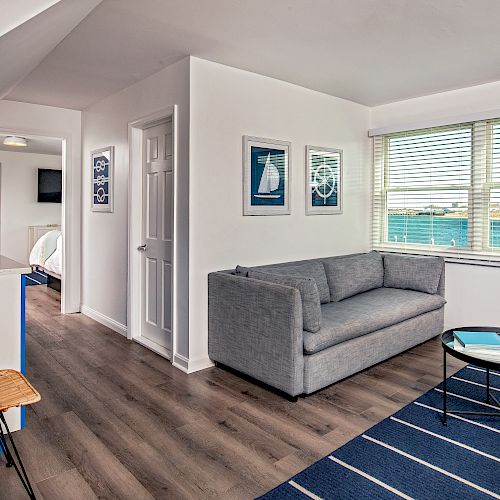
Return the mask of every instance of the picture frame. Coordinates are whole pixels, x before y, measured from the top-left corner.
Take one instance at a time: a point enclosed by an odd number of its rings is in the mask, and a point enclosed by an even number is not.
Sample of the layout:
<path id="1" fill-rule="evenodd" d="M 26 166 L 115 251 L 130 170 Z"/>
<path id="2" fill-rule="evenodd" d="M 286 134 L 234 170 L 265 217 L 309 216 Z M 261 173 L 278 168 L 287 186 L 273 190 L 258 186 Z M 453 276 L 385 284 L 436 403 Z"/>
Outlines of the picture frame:
<path id="1" fill-rule="evenodd" d="M 114 189 L 113 181 L 114 179 L 114 145 L 102 148 L 91 151 L 91 211 L 96 212 L 113 213 Z"/>
<path id="2" fill-rule="evenodd" d="M 290 215 L 291 157 L 291 143 L 289 142 L 251 136 L 243 136 L 243 215 Z"/>
<path id="3" fill-rule="evenodd" d="M 343 150 L 335 148 L 319 147 L 307 145 L 305 153 L 306 161 L 306 176 L 305 180 L 306 192 L 306 215 L 321 215 L 342 214 L 343 210 Z"/>

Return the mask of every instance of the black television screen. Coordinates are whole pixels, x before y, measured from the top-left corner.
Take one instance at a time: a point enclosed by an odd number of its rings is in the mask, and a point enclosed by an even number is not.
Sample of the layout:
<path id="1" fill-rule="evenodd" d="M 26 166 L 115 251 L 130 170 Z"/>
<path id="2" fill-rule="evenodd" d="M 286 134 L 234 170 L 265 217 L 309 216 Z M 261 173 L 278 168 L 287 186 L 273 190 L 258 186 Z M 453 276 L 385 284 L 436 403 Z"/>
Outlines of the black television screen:
<path id="1" fill-rule="evenodd" d="M 61 203 L 62 199 L 62 170 L 38 169 L 38 202 L 57 203 Z"/>

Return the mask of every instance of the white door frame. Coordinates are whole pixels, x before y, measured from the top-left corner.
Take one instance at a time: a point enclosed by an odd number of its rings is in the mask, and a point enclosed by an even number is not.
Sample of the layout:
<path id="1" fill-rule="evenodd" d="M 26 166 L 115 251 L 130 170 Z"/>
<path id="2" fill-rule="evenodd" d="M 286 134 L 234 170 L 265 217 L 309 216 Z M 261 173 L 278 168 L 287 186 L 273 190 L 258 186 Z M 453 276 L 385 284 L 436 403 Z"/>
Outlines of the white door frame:
<path id="1" fill-rule="evenodd" d="M 73 143 L 72 145 L 71 135 L 64 133 L 45 134 L 33 130 L 10 128 L 0 128 L 0 134 L 56 139 L 61 140 L 62 146 L 62 177 L 63 189 L 61 223 L 63 237 L 62 260 L 63 274 L 61 278 L 61 311 L 64 314 L 80 312 L 81 276 L 81 263 L 80 259 L 81 251 L 81 191 L 73 189 L 76 178 L 81 179 L 80 165 L 73 165 L 71 160 Z"/>
<path id="2" fill-rule="evenodd" d="M 177 294 L 176 261 L 177 219 L 175 199 L 177 195 L 177 143 L 177 106 L 174 105 L 128 123 L 129 157 L 128 236 L 129 255 L 128 264 L 127 324 L 127 338 L 138 342 L 172 361 L 172 353 L 176 353 L 177 341 Z M 172 281 L 172 352 L 162 348 L 141 336 L 141 321 L 142 315 L 141 292 L 142 288 L 141 275 L 141 253 L 137 249 L 142 243 L 142 181 L 143 155 L 143 130 L 161 123 L 172 120 L 173 144 L 173 191 L 174 195 L 173 214 Z"/>

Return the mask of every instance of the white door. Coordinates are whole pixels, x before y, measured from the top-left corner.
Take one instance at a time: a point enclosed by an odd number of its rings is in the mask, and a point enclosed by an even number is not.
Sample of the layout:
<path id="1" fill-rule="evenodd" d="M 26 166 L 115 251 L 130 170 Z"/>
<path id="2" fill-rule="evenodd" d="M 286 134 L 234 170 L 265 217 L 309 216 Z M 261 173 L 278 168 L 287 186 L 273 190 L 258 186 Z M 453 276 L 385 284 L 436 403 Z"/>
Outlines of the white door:
<path id="1" fill-rule="evenodd" d="M 172 273 L 173 237 L 173 144 L 172 123 L 168 122 L 143 130 L 143 166 L 142 177 L 143 183 L 142 222 L 143 246 L 137 249 L 142 252 L 141 274 L 142 298 L 142 336 L 166 350 L 171 354 L 172 342 Z"/>

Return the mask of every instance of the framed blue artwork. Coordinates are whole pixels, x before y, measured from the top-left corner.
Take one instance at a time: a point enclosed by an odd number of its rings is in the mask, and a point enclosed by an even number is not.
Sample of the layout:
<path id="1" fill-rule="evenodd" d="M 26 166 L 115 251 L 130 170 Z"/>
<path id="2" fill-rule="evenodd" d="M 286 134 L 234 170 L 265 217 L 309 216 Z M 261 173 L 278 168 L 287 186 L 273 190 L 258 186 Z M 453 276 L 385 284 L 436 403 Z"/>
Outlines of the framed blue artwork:
<path id="1" fill-rule="evenodd" d="M 91 210 L 95 212 L 113 212 L 113 183 L 114 161 L 114 146 L 103 148 L 91 152 L 92 178 L 92 195 Z"/>
<path id="2" fill-rule="evenodd" d="M 290 160 L 291 144 L 287 142 L 248 136 L 243 136 L 243 192 L 244 196 L 243 215 L 285 215 L 290 214 Z"/>
<path id="3" fill-rule="evenodd" d="M 342 175 L 343 161 L 343 153 L 340 149 L 306 146 L 306 215 L 331 214 L 338 214 L 342 213 L 342 199 L 343 179 Z"/>

